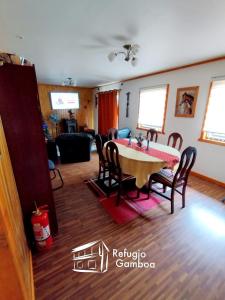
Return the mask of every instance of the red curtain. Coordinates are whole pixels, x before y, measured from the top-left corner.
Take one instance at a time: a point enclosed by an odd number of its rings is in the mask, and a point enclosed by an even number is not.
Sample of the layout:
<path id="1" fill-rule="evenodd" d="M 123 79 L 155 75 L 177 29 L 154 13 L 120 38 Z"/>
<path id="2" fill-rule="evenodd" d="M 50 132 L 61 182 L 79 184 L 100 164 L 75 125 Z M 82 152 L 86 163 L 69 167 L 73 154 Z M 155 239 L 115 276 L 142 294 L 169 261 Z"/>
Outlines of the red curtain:
<path id="1" fill-rule="evenodd" d="M 118 116 L 119 112 L 118 107 L 118 90 L 112 90 L 110 91 L 104 92 L 100 92 L 98 95 L 98 132 L 101 134 L 107 134 L 109 128 L 118 128 Z"/>

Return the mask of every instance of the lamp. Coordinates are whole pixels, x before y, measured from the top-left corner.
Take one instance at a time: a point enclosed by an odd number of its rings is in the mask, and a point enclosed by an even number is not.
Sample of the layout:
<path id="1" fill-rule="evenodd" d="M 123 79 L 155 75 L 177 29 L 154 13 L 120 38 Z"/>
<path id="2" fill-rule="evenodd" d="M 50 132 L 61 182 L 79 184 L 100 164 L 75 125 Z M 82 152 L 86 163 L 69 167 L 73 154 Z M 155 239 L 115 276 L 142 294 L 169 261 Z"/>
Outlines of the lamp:
<path id="1" fill-rule="evenodd" d="M 139 47 L 140 46 L 136 44 L 130 45 L 132 44 L 127 44 L 123 45 L 124 50 L 122 51 L 117 51 L 119 52 L 114 51 L 109 53 L 108 56 L 109 61 L 112 62 L 115 58 L 117 56 L 120 54 L 122 54 L 124 56 L 124 60 L 131 63 L 132 66 L 136 66 L 138 61 L 136 55 L 138 51 Z"/>
<path id="2" fill-rule="evenodd" d="M 108 58 L 111 63 L 115 58 L 117 55 L 118 54 L 114 52 L 110 52 L 112 53 L 109 53 Z"/>
<path id="3" fill-rule="evenodd" d="M 74 86 L 75 85 L 74 80 L 70 77 L 69 77 L 65 79 L 62 84 L 64 86 Z"/>

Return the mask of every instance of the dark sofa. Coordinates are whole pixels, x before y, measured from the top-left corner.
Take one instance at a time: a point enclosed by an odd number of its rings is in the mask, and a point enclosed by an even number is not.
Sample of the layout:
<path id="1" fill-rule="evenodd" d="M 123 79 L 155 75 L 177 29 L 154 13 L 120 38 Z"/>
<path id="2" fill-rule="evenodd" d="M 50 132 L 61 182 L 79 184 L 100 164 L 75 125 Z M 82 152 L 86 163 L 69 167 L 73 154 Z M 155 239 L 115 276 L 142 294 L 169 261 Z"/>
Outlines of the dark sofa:
<path id="1" fill-rule="evenodd" d="M 68 163 L 81 162 L 88 161 L 90 160 L 91 146 L 93 139 L 94 138 L 90 135 L 85 133 L 63 133 L 65 134 L 60 134 L 56 139 L 56 144 L 57 144 L 59 148 L 60 156 L 61 163 Z"/>

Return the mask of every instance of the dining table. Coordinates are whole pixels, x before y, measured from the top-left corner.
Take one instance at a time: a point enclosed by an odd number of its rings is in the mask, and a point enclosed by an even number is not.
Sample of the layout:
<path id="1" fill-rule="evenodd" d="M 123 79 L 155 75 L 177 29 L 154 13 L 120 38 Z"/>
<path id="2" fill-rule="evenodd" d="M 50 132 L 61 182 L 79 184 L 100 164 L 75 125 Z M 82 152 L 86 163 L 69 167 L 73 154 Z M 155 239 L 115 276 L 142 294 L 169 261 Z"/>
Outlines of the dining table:
<path id="1" fill-rule="evenodd" d="M 119 160 L 122 172 L 126 174 L 134 176 L 136 179 L 135 183 L 137 188 L 140 189 L 148 182 L 150 175 L 156 172 L 159 172 L 162 168 L 166 167 L 175 170 L 178 166 L 181 154 L 178 150 L 169 146 L 154 142 L 150 142 L 145 139 L 142 143 L 142 147 L 138 146 L 136 139 L 114 139 L 113 142 L 117 145 L 119 152 Z M 104 150 L 105 148 L 107 143 L 104 143 Z"/>

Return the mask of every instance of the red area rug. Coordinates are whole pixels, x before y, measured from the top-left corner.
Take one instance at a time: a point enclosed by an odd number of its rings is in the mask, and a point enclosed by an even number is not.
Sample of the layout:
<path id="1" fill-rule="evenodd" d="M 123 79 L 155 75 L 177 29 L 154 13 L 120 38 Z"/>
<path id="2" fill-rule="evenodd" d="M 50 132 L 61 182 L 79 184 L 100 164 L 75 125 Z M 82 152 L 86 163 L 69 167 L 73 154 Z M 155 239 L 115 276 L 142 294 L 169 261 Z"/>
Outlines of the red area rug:
<path id="1" fill-rule="evenodd" d="M 113 195 L 108 198 L 99 198 L 100 202 L 108 213 L 116 223 L 120 224 L 124 224 L 129 222 L 140 216 L 151 209 L 157 206 L 161 201 L 157 198 L 152 196 L 151 195 L 149 199 L 146 199 L 146 194 L 140 194 L 140 196 L 138 199 L 132 200 L 126 198 L 122 199 L 120 205 L 116 207 L 116 200 L 117 196 Z M 129 193 L 130 196 L 133 193 Z"/>
<path id="2" fill-rule="evenodd" d="M 124 224 L 129 222 L 142 215 L 146 212 L 155 207 L 161 202 L 161 200 L 151 195 L 149 199 L 147 199 L 147 194 L 141 193 L 139 198 L 133 200 L 129 199 L 125 196 L 121 199 L 121 202 L 119 206 L 116 206 L 117 193 L 115 192 L 107 198 L 105 189 L 100 180 L 92 179 L 85 182 L 90 188 L 93 191 L 98 195 L 100 202 L 104 208 L 116 223 L 120 224 Z M 129 192 L 129 196 L 132 197 L 136 196 L 137 191 L 132 191 L 134 192 Z"/>

